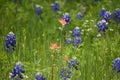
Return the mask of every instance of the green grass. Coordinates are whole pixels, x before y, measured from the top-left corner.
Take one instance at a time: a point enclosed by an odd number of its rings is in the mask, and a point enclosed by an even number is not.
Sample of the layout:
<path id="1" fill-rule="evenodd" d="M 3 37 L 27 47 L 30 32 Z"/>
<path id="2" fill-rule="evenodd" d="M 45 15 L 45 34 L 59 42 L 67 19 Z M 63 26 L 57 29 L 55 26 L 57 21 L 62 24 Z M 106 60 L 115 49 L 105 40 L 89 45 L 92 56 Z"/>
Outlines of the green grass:
<path id="1" fill-rule="evenodd" d="M 120 1 L 118 0 L 103 0 L 97 3 L 92 2 L 92 0 L 87 0 L 87 1 L 86 5 L 85 3 L 86 11 L 84 15 L 84 18 L 81 20 L 76 19 L 76 15 L 80 10 L 80 6 L 84 5 L 83 4 L 82 1 L 76 0 L 71 0 L 67 2 L 66 2 L 62 0 L 58 0 L 60 4 L 60 8 L 61 12 L 58 14 L 52 11 L 50 6 L 53 1 L 54 3 L 54 0 L 23 0 L 22 4 L 17 5 L 12 2 L 12 0 L 8 1 L 9 0 L 1 0 L 0 3 L 0 80 L 9 80 L 9 74 L 12 70 L 14 68 L 14 64 L 18 61 L 20 61 L 24 63 L 25 74 L 29 77 L 28 80 L 34 80 L 35 78 L 35 73 L 38 71 L 42 71 L 47 80 L 51 80 L 52 63 L 51 53 L 49 49 L 50 45 L 50 43 L 54 43 L 54 42 L 58 43 L 59 46 L 60 44 L 60 40 L 62 40 L 62 54 L 58 54 L 54 57 L 55 61 L 54 74 L 54 80 L 63 80 L 60 77 L 59 73 L 62 68 L 67 66 L 67 62 L 64 61 L 64 56 L 66 55 L 71 59 L 72 57 L 76 57 L 78 59 L 79 63 L 79 70 L 73 71 L 71 75 L 72 76 L 70 80 L 117 80 L 114 74 L 115 73 L 112 69 L 113 66 L 112 63 L 115 58 L 120 57 L 120 24 L 113 24 L 113 19 L 109 25 L 109 28 L 105 34 L 105 35 L 100 38 L 96 38 L 98 28 L 95 26 L 98 21 L 101 20 L 98 16 L 101 9 L 103 7 L 112 12 L 114 12 L 114 9 L 119 8 L 120 8 L 120 4 L 119 6 Z M 59 29 L 57 28 L 61 26 L 61 24 L 57 21 L 61 19 L 63 13 L 66 13 L 64 12 L 69 12 L 71 16 L 71 23 L 65 27 L 65 31 L 62 33 L 67 33 L 71 30 L 73 30 L 76 26 L 80 27 L 81 30 L 84 30 L 81 36 L 83 41 L 82 46 L 82 47 L 78 49 L 73 47 L 72 45 L 66 45 L 64 44 L 65 42 L 63 38 Z M 11 31 L 15 32 L 16 38 L 16 42 L 17 42 L 15 51 L 11 52 L 6 52 L 5 49 L 5 36 Z M 39 17 L 35 14 L 34 9 L 34 4 L 38 4 L 43 6 L 43 20 L 40 21 Z M 16 15 L 15 7 L 18 6 L 19 10 L 17 14 Z M 110 28 L 114 29 L 112 30 L 114 31 L 110 31 Z M 88 31 L 91 27 L 92 30 Z"/>

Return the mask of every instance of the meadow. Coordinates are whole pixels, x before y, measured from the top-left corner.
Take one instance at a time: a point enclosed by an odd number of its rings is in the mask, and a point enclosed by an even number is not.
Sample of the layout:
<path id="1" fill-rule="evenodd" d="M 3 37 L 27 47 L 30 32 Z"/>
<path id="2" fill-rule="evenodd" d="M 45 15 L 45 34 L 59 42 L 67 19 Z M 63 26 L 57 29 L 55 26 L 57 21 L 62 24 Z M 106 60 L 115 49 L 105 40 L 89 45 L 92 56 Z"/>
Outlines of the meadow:
<path id="1" fill-rule="evenodd" d="M 120 12 L 119 15 L 119 20 L 117 23 L 114 19 L 114 15 L 115 9 L 120 8 L 120 0 L 57 0 L 59 5 L 59 9 L 57 10 L 52 9 L 51 4 L 55 2 L 55 0 L 0 0 L 0 80 L 120 80 L 119 67 L 120 69 L 120 61 L 117 65 L 116 70 L 113 70 L 114 65 L 113 63 L 115 59 L 120 57 Z M 98 25 L 96 24 L 104 18 L 100 16 L 100 12 L 103 8 L 110 12 L 112 17 L 106 21 L 108 25 L 108 29 L 99 31 Z M 23 68 L 25 72 L 22 73 L 23 79 L 17 79 L 18 75 L 15 79 L 11 79 L 11 73 L 15 66 L 17 62 L 23 63 L 24 67 Z M 6 47 L 6 36 L 10 32 L 14 33 L 15 37 L 16 43 L 13 50 L 8 50 Z M 74 41 L 69 44 L 65 42 L 70 38 L 74 40 L 73 30 L 77 28 L 76 27 L 80 29 L 80 33 L 79 37 L 82 41 L 75 44 L 74 45 Z M 65 13 L 69 13 L 71 19 L 67 22 L 61 22 L 62 18 Z M 70 71 L 70 78 L 64 78 L 63 76 L 69 75 L 68 73 L 62 74 L 61 78 L 61 70 L 66 68 Z M 37 72 L 41 72 L 46 79 L 34 79 Z M 72 65 L 71 64 L 72 68 L 68 68 L 70 64 L 71 59 L 75 59 L 78 63 Z M 35 5 L 40 5 L 42 12 L 38 13 Z M 81 13 L 82 17 L 80 18 L 76 17 L 77 13 Z M 8 46 L 10 47 L 13 46 L 9 44 Z"/>

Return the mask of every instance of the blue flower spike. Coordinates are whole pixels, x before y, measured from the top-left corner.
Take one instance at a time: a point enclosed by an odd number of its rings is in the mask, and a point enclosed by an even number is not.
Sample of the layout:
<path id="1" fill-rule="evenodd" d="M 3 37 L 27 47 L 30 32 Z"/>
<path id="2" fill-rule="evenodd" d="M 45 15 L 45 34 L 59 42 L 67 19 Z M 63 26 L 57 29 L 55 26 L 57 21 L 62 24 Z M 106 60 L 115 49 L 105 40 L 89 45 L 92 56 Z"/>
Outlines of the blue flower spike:
<path id="1" fill-rule="evenodd" d="M 101 32 L 106 32 L 106 31 L 108 28 L 108 22 L 105 21 L 107 20 L 102 19 L 104 20 L 102 20 L 97 23 L 98 28 L 99 28 L 98 32 L 103 31 Z"/>
<path id="2" fill-rule="evenodd" d="M 16 45 L 16 38 L 14 33 L 13 32 L 9 32 L 9 34 L 7 34 L 6 39 L 6 45 L 5 46 L 7 51 L 13 51 L 15 49 Z"/>
<path id="3" fill-rule="evenodd" d="M 117 70 L 117 72 L 120 72 L 120 58 L 116 58 L 113 63 L 113 67 L 112 70 Z"/>
<path id="4" fill-rule="evenodd" d="M 74 69 L 78 70 L 78 65 L 79 63 L 77 59 L 76 58 L 72 58 L 68 63 L 69 64 L 68 67 Z"/>
<path id="5" fill-rule="evenodd" d="M 46 79 L 41 72 L 37 72 L 39 73 L 36 73 L 35 78 L 37 80 L 46 80 Z"/>
<path id="6" fill-rule="evenodd" d="M 23 66 L 24 66 L 23 63 L 19 62 L 18 61 L 15 65 L 15 67 L 11 73 L 10 74 L 9 78 L 12 80 L 22 80 L 23 78 L 23 73 L 25 73 L 25 69 L 24 71 Z"/>
<path id="7" fill-rule="evenodd" d="M 67 78 L 71 78 L 70 74 L 72 73 L 68 70 L 70 69 L 64 68 L 62 70 L 61 68 L 60 74 L 60 78 L 64 78 L 62 79 L 67 80 Z"/>
<path id="8" fill-rule="evenodd" d="M 57 12 L 61 9 L 59 9 L 59 5 L 58 1 L 55 1 L 55 2 L 51 4 L 52 10 L 56 12 Z"/>

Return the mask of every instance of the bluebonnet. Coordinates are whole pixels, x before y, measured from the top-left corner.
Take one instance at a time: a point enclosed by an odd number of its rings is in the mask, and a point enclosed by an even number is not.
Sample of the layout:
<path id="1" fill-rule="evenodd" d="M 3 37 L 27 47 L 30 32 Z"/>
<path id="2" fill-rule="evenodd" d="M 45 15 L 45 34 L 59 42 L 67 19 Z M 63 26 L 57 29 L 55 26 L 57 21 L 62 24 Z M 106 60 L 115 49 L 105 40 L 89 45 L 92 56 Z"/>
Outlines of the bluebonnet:
<path id="1" fill-rule="evenodd" d="M 75 37 L 77 38 L 74 38 L 73 46 L 79 46 L 80 43 L 82 43 L 82 39 L 79 37 Z"/>
<path id="2" fill-rule="evenodd" d="M 76 68 L 74 69 L 78 70 L 78 64 L 79 64 L 77 60 L 77 59 L 72 58 L 68 63 L 69 64 L 68 67 L 71 68 Z"/>
<path id="3" fill-rule="evenodd" d="M 13 0 L 14 3 L 21 3 L 23 1 L 21 0 Z"/>
<path id="4" fill-rule="evenodd" d="M 63 78 L 65 80 L 68 78 L 71 78 L 70 74 L 71 74 L 70 70 L 66 68 L 62 68 L 64 69 L 61 69 L 60 74 L 60 78 Z"/>
<path id="5" fill-rule="evenodd" d="M 98 28 L 99 28 L 98 32 L 101 31 L 105 32 L 108 28 L 108 22 L 107 24 L 106 20 L 102 19 L 104 20 L 99 21 L 97 24 Z"/>
<path id="6" fill-rule="evenodd" d="M 114 20 L 118 23 L 120 23 L 120 9 L 118 7 L 116 10 L 115 8 L 114 15 Z"/>
<path id="7" fill-rule="evenodd" d="M 35 13 L 40 16 L 40 19 L 42 19 L 41 15 L 43 14 L 43 7 L 39 5 L 36 4 L 35 7 Z"/>
<path id="8" fill-rule="evenodd" d="M 7 34 L 6 39 L 6 50 L 9 51 L 13 51 L 16 45 L 16 40 L 15 36 L 13 32 L 9 32 L 9 34 Z"/>
<path id="9" fill-rule="evenodd" d="M 71 18 L 69 14 L 70 13 L 65 13 L 64 15 L 63 13 L 62 19 L 64 19 L 68 25 L 70 22 L 70 18 Z"/>
<path id="10" fill-rule="evenodd" d="M 43 75 L 42 73 L 38 72 L 37 74 L 36 72 L 35 79 L 38 80 L 46 80 L 46 79 Z"/>
<path id="11" fill-rule="evenodd" d="M 112 17 L 110 12 L 108 11 L 107 10 L 103 16 L 103 20 L 104 19 L 107 21 L 109 21 L 111 18 Z"/>
<path id="12" fill-rule="evenodd" d="M 80 31 L 79 27 L 75 27 L 72 32 L 72 37 L 70 37 L 66 38 L 66 44 L 68 44 L 72 43 L 73 45 L 74 46 L 79 47 L 79 44 L 82 43 L 81 35 L 81 31 Z"/>
<path id="13" fill-rule="evenodd" d="M 16 79 L 14 80 L 22 80 L 23 78 L 23 73 L 25 73 L 25 70 L 23 68 L 23 64 L 21 62 L 17 62 L 15 65 L 15 67 L 11 73 L 10 74 L 9 78 L 11 78 L 12 80 Z"/>
<path id="14" fill-rule="evenodd" d="M 104 18 L 102 17 L 105 15 L 106 11 L 105 7 L 104 9 L 103 7 L 100 12 L 100 17 Z"/>
<path id="15" fill-rule="evenodd" d="M 80 13 L 78 13 L 76 17 L 81 20 L 84 16 Z"/>
<path id="16" fill-rule="evenodd" d="M 58 1 L 55 1 L 52 5 L 51 3 L 52 10 L 56 12 L 60 10 L 59 8 L 59 4 Z"/>
<path id="17" fill-rule="evenodd" d="M 117 72 L 120 72 L 120 58 L 116 58 L 113 63 L 113 67 L 112 70 L 117 70 Z"/>
<path id="18" fill-rule="evenodd" d="M 71 35 L 75 36 L 80 37 L 81 33 L 80 28 L 79 27 L 75 27 L 73 30 L 73 34 Z"/>

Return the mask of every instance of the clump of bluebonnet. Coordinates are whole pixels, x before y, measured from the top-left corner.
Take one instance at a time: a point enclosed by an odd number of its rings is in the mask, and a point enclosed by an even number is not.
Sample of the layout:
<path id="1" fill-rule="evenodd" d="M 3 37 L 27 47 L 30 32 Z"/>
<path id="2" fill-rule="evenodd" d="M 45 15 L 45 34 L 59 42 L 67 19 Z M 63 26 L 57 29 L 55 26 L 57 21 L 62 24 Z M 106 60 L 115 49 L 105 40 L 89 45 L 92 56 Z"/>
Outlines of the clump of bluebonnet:
<path id="1" fill-rule="evenodd" d="M 10 74 L 9 78 L 12 80 L 22 80 L 23 78 L 23 73 L 25 73 L 25 70 L 23 68 L 23 63 L 19 62 L 18 61 L 15 65 L 15 67 L 11 73 Z"/>
<path id="2" fill-rule="evenodd" d="M 68 44 L 72 43 L 73 45 L 74 46 L 79 47 L 79 44 L 82 43 L 81 34 L 80 28 L 79 27 L 75 27 L 72 32 L 72 36 L 66 39 L 66 44 Z"/>
<path id="3" fill-rule="evenodd" d="M 41 16 L 43 13 L 43 7 L 39 5 L 36 4 L 34 8 L 35 8 L 35 13 L 40 16 L 40 20 L 42 17 Z"/>
<path id="4" fill-rule="evenodd" d="M 120 8 L 116 8 L 118 9 L 115 9 L 114 14 L 114 19 L 116 23 L 120 23 Z"/>
<path id="5" fill-rule="evenodd" d="M 102 17 L 102 19 L 105 14 L 107 10 L 104 8 L 102 8 L 100 12 L 100 17 Z"/>
<path id="6" fill-rule="evenodd" d="M 79 12 L 76 17 L 81 20 L 81 18 L 82 20 L 84 16 L 82 16 L 84 15 Z"/>
<path id="7" fill-rule="evenodd" d="M 41 72 L 37 72 L 39 73 L 36 73 L 35 78 L 35 80 L 46 80 L 46 79 Z"/>
<path id="8" fill-rule="evenodd" d="M 69 13 L 64 13 L 62 17 L 63 21 L 64 19 L 66 23 L 69 24 L 70 22 L 70 18 L 71 18 Z"/>
<path id="9" fill-rule="evenodd" d="M 111 13 L 108 11 L 107 10 L 103 16 L 103 20 L 104 19 L 107 21 L 109 21 L 112 17 Z"/>
<path id="10" fill-rule="evenodd" d="M 58 1 L 55 1 L 55 2 L 51 4 L 52 10 L 56 12 L 57 12 L 61 9 L 59 9 L 59 5 Z"/>
<path id="11" fill-rule="evenodd" d="M 104 20 L 102 20 L 97 23 L 98 28 L 99 28 L 98 32 L 103 31 L 101 32 L 106 32 L 106 31 L 108 28 L 108 22 L 105 21 L 107 20 L 102 19 Z"/>
<path id="12" fill-rule="evenodd" d="M 117 72 L 120 72 L 120 58 L 116 58 L 113 63 L 113 67 L 112 70 L 117 70 Z"/>
<path id="13" fill-rule="evenodd" d="M 21 3 L 23 1 L 21 0 L 14 0 L 12 1 L 16 4 L 17 3 Z"/>
<path id="14" fill-rule="evenodd" d="M 13 51 L 15 49 L 16 45 L 16 38 L 13 32 L 9 32 L 9 34 L 7 34 L 6 39 L 6 50 L 9 51 Z"/>
<path id="15" fill-rule="evenodd" d="M 71 74 L 70 70 L 66 68 L 62 68 L 60 72 L 60 78 L 64 78 L 62 79 L 67 80 L 67 78 L 71 78 L 70 74 Z"/>
<path id="16" fill-rule="evenodd" d="M 78 59 L 73 58 L 67 63 L 69 64 L 68 67 L 71 68 L 76 68 L 74 69 L 78 70 L 78 64 L 79 64 L 77 60 Z"/>

